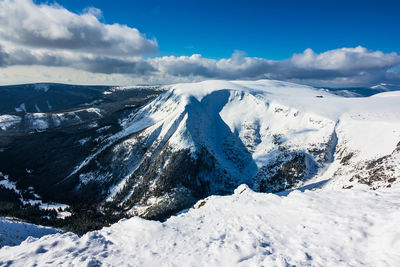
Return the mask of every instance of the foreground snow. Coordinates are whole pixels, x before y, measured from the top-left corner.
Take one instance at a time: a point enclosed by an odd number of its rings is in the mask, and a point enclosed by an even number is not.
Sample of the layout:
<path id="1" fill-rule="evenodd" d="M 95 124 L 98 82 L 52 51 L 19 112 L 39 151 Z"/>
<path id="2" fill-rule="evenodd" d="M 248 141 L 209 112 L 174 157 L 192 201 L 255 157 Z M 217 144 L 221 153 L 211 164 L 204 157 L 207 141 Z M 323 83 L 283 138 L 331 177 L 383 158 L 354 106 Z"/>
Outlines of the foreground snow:
<path id="1" fill-rule="evenodd" d="M 46 235 L 58 233 L 61 233 L 61 231 L 53 228 L 35 225 L 18 221 L 14 221 L 10 219 L 4 218 L 0 218 L 0 248 L 4 246 L 11 246 L 18 245 L 27 238 L 30 237 L 39 238 Z"/>
<path id="2" fill-rule="evenodd" d="M 37 240 L 30 238 L 17 247 L 5 247 L 0 250 L 0 265 L 25 266 L 37 265 L 38 266 L 54 265 L 100 266 L 100 262 L 107 266 L 266 266 L 396 266 L 400 261 L 400 187 L 375 191 L 362 189 L 340 190 L 294 191 L 285 196 L 252 192 L 247 186 L 241 185 L 232 196 L 213 196 L 203 201 L 199 201 L 193 209 L 171 218 L 164 223 L 144 220 L 136 217 L 122 221 L 108 228 L 87 234 L 80 238 L 72 233 L 50 235 Z"/>

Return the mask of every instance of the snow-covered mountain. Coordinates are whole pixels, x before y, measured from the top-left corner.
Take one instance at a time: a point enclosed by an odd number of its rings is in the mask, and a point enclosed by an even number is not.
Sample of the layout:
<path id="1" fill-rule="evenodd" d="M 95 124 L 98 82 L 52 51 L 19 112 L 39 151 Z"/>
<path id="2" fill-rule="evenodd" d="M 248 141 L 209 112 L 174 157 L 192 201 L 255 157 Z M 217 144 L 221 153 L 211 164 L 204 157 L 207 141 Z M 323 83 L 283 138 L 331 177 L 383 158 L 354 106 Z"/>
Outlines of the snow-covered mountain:
<path id="1" fill-rule="evenodd" d="M 45 83 L 37 83 L 35 84 L 7 85 L 0 86 L 0 92 L 1 96 L 0 103 L 0 115 L 6 114 L 15 113 L 20 115 L 24 113 L 40 113 L 57 112 L 74 109 L 78 107 L 87 107 L 106 103 L 110 103 L 116 100 L 126 100 L 133 97 L 143 95 L 144 92 L 157 91 L 160 86 L 135 86 L 131 87 L 109 86 L 67 85 L 69 84 Z"/>
<path id="2" fill-rule="evenodd" d="M 179 84 L 171 86 L 167 92 L 122 121 L 123 130 L 113 137 L 110 150 L 114 156 L 109 166 L 103 167 L 106 162 L 101 162 L 102 170 L 87 172 L 83 171 L 90 158 L 75 171 L 82 177 L 89 177 L 95 182 L 111 176 L 117 165 L 122 171 L 121 179 L 112 188 L 106 200 L 108 205 L 115 204 L 128 214 L 152 218 L 169 210 L 176 211 L 209 194 L 221 194 L 231 192 L 241 183 L 245 183 L 255 190 L 265 192 L 276 192 L 310 183 L 326 181 L 326 186 L 341 188 L 354 186 L 358 183 L 368 184 L 372 188 L 390 186 L 399 176 L 400 107 L 400 94 L 396 92 L 385 93 L 366 98 L 344 98 L 306 86 L 274 81 L 263 80 L 254 82 L 243 82 L 209 81 L 193 84 Z"/>
<path id="3" fill-rule="evenodd" d="M 138 104 L 109 109 L 105 106 L 89 106 L 100 110 L 99 118 L 92 118 L 80 123 L 46 128 L 42 131 L 25 133 L 22 129 L 9 124 L 12 117 L 3 117 L 4 129 L 0 133 L 0 209 L 19 210 L 12 200 L 21 201 L 23 205 L 17 216 L 51 224 L 81 233 L 107 225 L 124 217 L 139 216 L 145 218 L 166 220 L 162 222 L 144 220 L 137 217 L 122 220 L 112 226 L 80 236 L 69 232 L 47 235 L 39 239 L 28 238 L 20 246 L 0 248 L 0 265 L 89 265 L 177 266 L 184 262 L 191 266 L 293 266 L 392 266 L 400 261 L 399 232 L 395 226 L 399 224 L 400 160 L 400 91 L 386 92 L 367 97 L 343 97 L 322 89 L 278 81 L 262 80 L 258 81 L 212 81 L 164 86 L 165 92 L 149 101 L 135 98 L 129 101 Z M 30 234 L 22 230 L 19 239 Z M 56 206 L 51 214 L 44 213 Z M 106 110 L 114 110 L 111 116 Z"/>
<path id="4" fill-rule="evenodd" d="M 137 103 L 140 98 L 158 95 L 158 86 L 140 86 L 130 87 L 108 86 L 93 86 L 38 83 L 40 84 L 28 84 L 22 85 L 0 86 L 0 93 L 2 97 L 0 100 L 0 131 L 16 132 L 27 131 L 41 131 L 51 128 L 81 124 L 88 121 L 93 121 L 107 115 L 103 113 L 113 113 L 125 105 L 131 107 L 134 103 L 133 98 Z"/>
<path id="5" fill-rule="evenodd" d="M 90 132 L 79 133 L 81 140 L 67 140 L 72 146 L 62 146 L 67 152 L 78 148 L 81 152 L 69 161 L 65 161 L 66 153 L 54 161 L 46 161 L 37 170 L 37 165 L 20 167 L 28 171 L 25 178 L 22 173 L 11 174 L 1 170 L 19 191 L 25 186 L 47 201 L 69 204 L 73 209 L 83 203 L 106 217 L 102 223 L 123 217 L 138 215 L 145 218 L 164 219 L 177 212 L 212 194 L 230 194 L 241 184 L 246 184 L 256 191 L 265 192 L 276 192 L 301 187 L 349 188 L 364 184 L 374 189 L 391 186 L 399 181 L 400 167 L 400 92 L 386 92 L 369 97 L 347 98 L 332 94 L 325 90 L 279 81 L 262 80 L 258 81 L 211 81 L 173 85 L 162 88 L 167 91 L 143 106 L 125 107 L 124 113 L 118 113 L 118 124 L 107 130 L 110 120 Z M 57 146 L 45 151 L 57 151 L 67 129 L 61 133 L 56 131 L 42 133 L 49 141 L 56 140 Z M 2 147 L 6 159 L 21 157 L 19 153 L 15 153 Z M 46 166 L 51 166 L 51 176 L 44 178 L 47 172 Z M 106 117 L 107 111 L 99 114 Z"/>

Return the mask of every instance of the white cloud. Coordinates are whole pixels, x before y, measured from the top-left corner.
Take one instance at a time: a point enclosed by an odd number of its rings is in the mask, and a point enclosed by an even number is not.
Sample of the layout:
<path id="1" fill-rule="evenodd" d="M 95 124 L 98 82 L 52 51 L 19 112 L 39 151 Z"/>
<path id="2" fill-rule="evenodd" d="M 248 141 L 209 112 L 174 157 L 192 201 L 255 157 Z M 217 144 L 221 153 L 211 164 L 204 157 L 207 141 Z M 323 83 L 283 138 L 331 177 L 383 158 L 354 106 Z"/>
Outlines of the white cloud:
<path id="1" fill-rule="evenodd" d="M 385 54 L 380 51 L 370 51 L 363 47 L 359 46 L 355 48 L 344 48 L 332 50 L 320 54 L 316 54 L 312 49 L 307 49 L 301 54 L 294 54 L 290 60 L 293 65 L 300 68 L 311 69 L 334 70 L 364 70 L 388 68 L 392 66 L 400 64 L 400 57 L 395 53 L 391 53 Z"/>
<path id="2" fill-rule="evenodd" d="M 316 85 L 333 86 L 365 86 L 389 80 L 399 82 L 398 73 L 391 68 L 400 64 L 400 56 L 395 53 L 384 53 L 380 51 L 371 51 L 362 47 L 344 48 L 332 50 L 319 54 L 309 49 L 300 54 L 295 54 L 287 60 L 275 61 L 262 58 L 250 57 L 246 57 L 245 53 L 236 50 L 230 58 L 217 60 L 205 58 L 200 55 L 185 56 L 177 57 L 172 56 L 156 58 L 149 60 L 149 63 L 155 67 L 159 72 L 178 77 L 197 77 L 227 79 L 257 79 L 266 78 L 288 80 Z"/>
<path id="3" fill-rule="evenodd" d="M 27 46 L 32 48 L 65 49 L 83 52 L 96 53 L 109 56 L 117 56 L 124 55 L 135 56 L 155 53 L 157 49 L 157 41 L 148 39 L 136 29 L 125 25 L 115 24 L 110 25 L 101 23 L 98 18 L 101 14 L 101 11 L 95 8 L 88 8 L 84 14 L 75 14 L 60 6 L 55 4 L 51 5 L 47 4 L 37 5 L 30 0 L 0 0 L 0 38 L 14 45 Z"/>
<path id="4" fill-rule="evenodd" d="M 121 85 L 144 84 L 152 84 L 156 82 L 150 78 L 152 76 L 145 76 L 135 77 L 119 74 L 108 74 L 96 73 L 65 67 L 58 67 L 58 68 L 42 66 L 14 66 L 10 67 L 4 68 L 0 70 L 0 85 L 29 83 L 42 82 L 51 82 L 72 84 L 101 85 Z"/>
<path id="5" fill-rule="evenodd" d="M 284 80 L 320 86 L 344 87 L 349 86 L 368 86 L 383 82 L 400 84 L 400 74 L 396 66 L 400 65 L 400 56 L 395 53 L 386 54 L 379 51 L 371 51 L 364 48 L 346 48 L 328 51 L 320 54 L 313 53 L 309 48 L 301 54 L 296 54 L 287 60 L 275 61 L 262 58 L 248 57 L 242 52 L 236 51 L 230 58 L 217 60 L 203 57 L 197 54 L 190 56 L 167 56 L 144 59 L 140 57 L 130 57 L 126 58 L 76 54 L 66 51 L 61 52 L 53 51 L 33 51 L 26 49 L 5 50 L 0 48 L 0 66 L 7 67 L 19 65 L 39 65 L 51 67 L 67 67 L 105 75 L 122 74 L 131 78 L 120 80 L 126 81 L 139 80 L 154 83 L 166 83 L 196 81 L 207 79 L 260 79 L 264 78 Z"/>
<path id="6" fill-rule="evenodd" d="M 127 73 L 137 75 L 143 75 L 153 71 L 153 67 L 143 60 L 141 56 L 151 53 L 155 53 L 157 49 L 157 41 L 148 39 L 136 29 L 124 25 L 114 24 L 110 25 L 104 24 L 99 21 L 102 16 L 101 10 L 91 7 L 84 10 L 82 14 L 75 14 L 56 4 L 47 4 L 37 5 L 31 0 L 0 0 L 0 67 L 21 66 L 30 66 L 35 65 L 57 67 L 69 67 L 96 73 Z"/>
<path id="7" fill-rule="evenodd" d="M 91 6 L 79 14 L 74 13 L 56 4 L 36 4 L 30 0 L 0 0 L 0 67 L 4 73 L 2 83 L 10 83 L 17 77 L 15 73 L 18 68 L 30 72 L 19 82 L 32 81 L 42 82 L 44 78 L 48 81 L 83 83 L 125 84 L 136 81 L 140 83 L 167 83 L 213 79 L 258 79 L 265 78 L 285 80 L 319 86 L 368 86 L 380 83 L 392 83 L 400 85 L 400 56 L 396 53 L 384 53 L 380 51 L 372 51 L 362 47 L 333 49 L 322 53 L 315 53 L 312 49 L 308 49 L 285 60 L 272 60 L 255 57 L 248 57 L 243 51 L 235 51 L 230 58 L 216 59 L 206 58 L 199 54 L 188 56 L 169 56 L 149 58 L 142 57 L 156 52 L 158 46 L 156 40 L 151 40 L 134 28 L 118 24 L 105 24 L 101 22 L 102 11 Z M 46 70 L 47 76 L 39 75 L 35 68 Z M 81 70 L 85 75 L 76 75 L 77 70 Z M 62 79 L 56 74 L 62 71 Z"/>
<path id="8" fill-rule="evenodd" d="M 114 73 L 125 73 L 137 75 L 144 75 L 156 71 L 152 66 L 140 57 L 130 57 L 126 58 L 116 57 L 99 56 L 90 54 L 75 53 L 68 51 L 35 50 L 24 48 L 18 48 L 14 49 L 6 48 L 2 48 L 0 43 L 0 67 L 18 66 L 29 66 L 34 65 L 58 67 L 69 67 L 92 72 L 109 74 Z"/>

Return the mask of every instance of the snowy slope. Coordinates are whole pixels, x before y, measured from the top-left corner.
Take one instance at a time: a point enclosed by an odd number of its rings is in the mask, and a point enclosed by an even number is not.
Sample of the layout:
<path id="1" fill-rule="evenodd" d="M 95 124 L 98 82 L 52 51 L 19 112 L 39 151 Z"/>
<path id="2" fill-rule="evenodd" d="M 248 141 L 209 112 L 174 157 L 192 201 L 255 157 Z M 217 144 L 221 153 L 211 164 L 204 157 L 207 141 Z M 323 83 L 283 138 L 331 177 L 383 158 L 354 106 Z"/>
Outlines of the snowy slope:
<path id="1" fill-rule="evenodd" d="M 400 112 L 400 93 L 389 92 L 366 98 L 344 98 L 312 87 L 270 80 L 255 81 L 208 81 L 196 83 L 170 85 L 167 92 L 122 121 L 123 130 L 111 138 L 112 153 L 123 157 L 122 164 L 126 164 L 125 171 L 118 182 L 112 187 L 106 199 L 117 203 L 126 210 L 134 206 L 127 214 L 146 216 L 150 210 L 160 204 L 164 210 L 168 207 L 177 207 L 174 199 L 193 201 L 193 192 L 225 193 L 230 192 L 241 183 L 246 183 L 256 191 L 275 192 L 325 180 L 330 181 L 326 186 L 339 188 L 355 186 L 359 183 L 367 184 L 372 188 L 389 186 L 399 180 Z M 176 180 L 177 185 L 161 189 L 164 194 L 157 193 L 159 184 L 170 184 L 170 180 L 180 175 L 184 177 L 194 177 L 196 184 L 203 185 L 196 189 Z M 92 176 L 94 181 L 111 175 L 110 171 Z M 186 172 L 182 165 L 203 170 L 199 173 Z M 182 153 L 193 161 L 180 163 Z M 138 191 L 143 191 L 144 186 L 147 194 L 138 196 Z M 78 167 L 83 167 L 90 162 L 91 158 Z M 178 174 L 170 169 L 180 169 Z"/>
<path id="2" fill-rule="evenodd" d="M 0 248 L 4 246 L 13 246 L 18 245 L 29 237 L 33 238 L 39 238 L 46 235 L 58 233 L 62 233 L 62 231 L 52 228 L 16 221 L 5 218 L 0 218 Z"/>
<path id="3" fill-rule="evenodd" d="M 213 196 L 197 203 L 194 208 L 170 219 L 163 223 L 141 219 L 137 217 L 122 221 L 110 227 L 79 237 L 70 233 L 46 236 L 36 241 L 30 239 L 15 247 L 5 247 L 0 250 L 0 265 L 25 266 L 99 266 L 103 264 L 107 266 L 396 266 L 400 261 L 400 231 L 398 227 L 400 220 L 400 187 L 376 191 L 359 189 L 351 190 L 340 190 L 294 191 L 285 196 L 278 196 L 274 194 L 256 193 L 244 185 L 237 188 L 232 196 Z"/>
<path id="4" fill-rule="evenodd" d="M 13 115 L 0 115 L 0 128 L 1 130 L 5 130 L 9 127 L 13 125 L 18 124 L 21 120 L 21 118 L 17 116 Z"/>
<path id="5" fill-rule="evenodd" d="M 210 81 L 194 84 L 180 84 L 172 86 L 170 92 L 155 100 L 134 116 L 133 120 L 124 122 L 125 135 L 145 129 L 149 134 L 158 130 L 156 144 L 167 140 L 171 147 L 175 149 L 190 148 L 194 150 L 196 146 L 203 145 L 211 147 L 215 155 L 223 161 L 227 157 L 223 145 L 232 145 L 221 136 L 225 126 L 229 127 L 230 132 L 237 136 L 251 154 L 258 167 L 264 166 L 273 152 L 279 149 L 313 152 L 312 149 L 327 149 L 330 141 L 337 142 L 331 138 L 339 139 L 347 149 L 355 152 L 360 160 L 369 160 L 391 154 L 395 149 L 400 140 L 400 92 L 389 92 L 366 98 L 342 98 L 310 87 L 275 81 L 264 80 L 255 82 L 240 82 Z M 234 153 L 247 154 L 233 145 Z M 314 153 L 315 161 L 324 160 Z M 231 159 L 225 167 L 229 169 L 228 165 L 234 163 Z M 249 176 L 251 170 L 242 175 Z M 236 165 L 232 169 L 238 169 Z"/>
<path id="6" fill-rule="evenodd" d="M 128 217 L 137 215 L 146 218 L 164 218 L 192 205 L 201 198 L 193 208 L 169 219 L 163 223 L 141 219 L 137 217 L 121 221 L 111 227 L 79 237 L 71 233 L 49 235 L 37 240 L 30 239 L 15 247 L 5 247 L 0 250 L 0 265 L 57 265 L 96 266 L 101 264 L 115 266 L 201 266 L 393 266 L 400 262 L 400 232 L 397 226 L 400 222 L 400 92 L 387 92 L 370 97 L 345 98 L 311 87 L 276 81 L 263 80 L 259 81 L 211 81 L 167 86 L 168 91 L 121 120 L 121 130 L 110 136 L 70 173 L 63 181 L 79 181 L 74 192 L 85 192 L 97 184 L 104 202 L 100 203 L 99 210 Z M 211 193 L 226 195 L 208 197 Z M 290 192 L 294 187 L 302 190 Z M 300 192 L 310 188 L 318 190 Z"/>
<path id="7" fill-rule="evenodd" d="M 291 83 L 268 80 L 255 81 L 210 81 L 171 85 L 160 89 L 167 91 L 141 106 L 123 105 L 124 112 L 114 121 L 116 127 L 96 129 L 96 134 L 88 132 L 64 146 L 64 136 L 54 133 L 59 140 L 55 147 L 68 154 L 69 168 L 58 168 L 65 161 L 62 156 L 54 165 L 52 160 L 42 163 L 46 167 L 51 165 L 53 173 L 47 177 L 43 176 L 49 171 L 39 171 L 32 167 L 27 167 L 35 177 L 26 176 L 18 185 L 51 179 L 51 189 L 47 188 L 46 182 L 38 184 L 46 194 L 49 201 L 68 204 L 72 207 L 81 201 L 90 204 L 92 209 L 104 216 L 104 225 L 122 217 L 139 216 L 146 218 L 163 220 L 176 213 L 191 206 L 198 200 L 213 194 L 223 195 L 230 194 L 241 184 L 246 184 L 255 191 L 271 193 L 306 186 L 338 189 L 357 187 L 363 183 L 374 189 L 395 186 L 400 180 L 400 92 L 387 92 L 370 97 L 347 98 L 332 94 L 325 90 Z M 103 105 L 101 109 L 81 107 L 78 111 L 93 115 L 95 119 L 109 116 L 110 111 Z M 55 115 L 60 113 L 37 113 L 38 126 L 52 126 L 49 115 Z M 6 134 L 16 126 L 3 124 L 6 131 L 0 130 L 0 134 Z M 136 90 L 116 89 L 109 91 L 113 94 Z M 38 162 L 33 155 L 26 160 Z M 20 179 L 16 174 L 9 179 Z M 75 160 L 70 157 L 77 151 Z M 3 120 L 9 124 L 9 117 Z M 109 121 L 102 126 L 110 126 Z M 15 152 L 15 160 L 20 156 Z M 78 137 L 75 133 L 68 136 Z"/>
<path id="8" fill-rule="evenodd" d="M 56 127 L 76 124 L 84 122 L 86 120 L 93 120 L 98 119 L 103 117 L 102 113 L 104 113 L 101 109 L 97 108 L 89 107 L 91 108 L 78 109 L 73 111 L 61 113 L 25 113 L 21 116 L 13 115 L 0 115 L 0 130 L 19 130 L 26 131 L 33 130 L 42 131 L 47 129 Z"/>

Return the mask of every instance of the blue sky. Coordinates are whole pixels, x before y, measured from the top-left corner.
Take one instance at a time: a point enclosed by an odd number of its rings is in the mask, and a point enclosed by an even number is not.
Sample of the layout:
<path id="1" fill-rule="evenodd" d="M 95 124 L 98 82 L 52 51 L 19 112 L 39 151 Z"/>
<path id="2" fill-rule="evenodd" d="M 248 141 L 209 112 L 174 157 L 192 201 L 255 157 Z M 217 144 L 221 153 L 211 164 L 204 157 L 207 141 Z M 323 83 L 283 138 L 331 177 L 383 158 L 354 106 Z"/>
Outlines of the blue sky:
<path id="1" fill-rule="evenodd" d="M 93 6 L 102 10 L 105 22 L 125 24 L 137 28 L 149 37 L 154 37 L 159 41 L 159 55 L 184 55 L 199 53 L 206 57 L 215 58 L 229 57 L 235 49 L 246 51 L 249 56 L 276 59 L 283 59 L 288 58 L 294 53 L 299 53 L 311 47 L 316 53 L 342 47 L 355 47 L 360 45 L 373 50 L 380 50 L 384 52 L 400 52 L 400 1 L 341 1 L 312 0 L 298 1 L 211 1 L 207 0 L 197 1 L 171 1 L 149 0 L 145 1 L 99 0 L 82 0 L 78 1 L 64 0 L 58 0 L 57 3 L 76 12 L 80 12 L 85 8 Z"/>
<path id="2" fill-rule="evenodd" d="M 197 81 L 208 79 L 238 80 L 276 79 L 317 86 L 336 87 L 368 87 L 380 84 L 400 87 L 400 5 L 395 1 L 382 0 L 378 1 L 306 1 L 162 1 L 82 0 L 78 1 L 66 0 L 0 0 L 0 84 L 35 82 L 59 82 L 81 84 L 160 84 Z"/>

